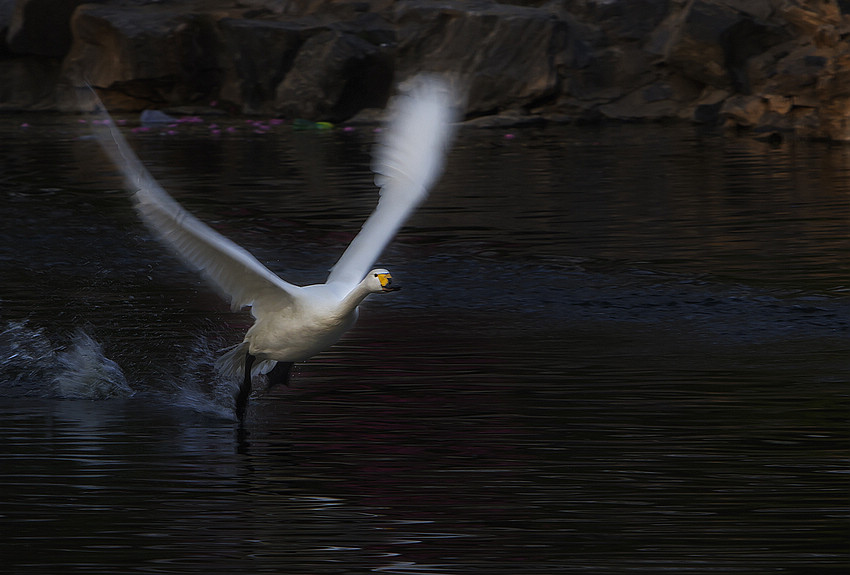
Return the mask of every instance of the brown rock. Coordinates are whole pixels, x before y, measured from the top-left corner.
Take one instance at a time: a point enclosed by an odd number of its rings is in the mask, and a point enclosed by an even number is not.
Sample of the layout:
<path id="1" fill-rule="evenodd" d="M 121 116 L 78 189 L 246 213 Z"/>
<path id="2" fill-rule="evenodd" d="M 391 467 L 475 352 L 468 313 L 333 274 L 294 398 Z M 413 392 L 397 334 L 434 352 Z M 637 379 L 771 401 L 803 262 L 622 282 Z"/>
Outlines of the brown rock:
<path id="1" fill-rule="evenodd" d="M 579 98 L 591 98 L 601 96 L 611 99 L 620 97 L 647 84 L 651 80 L 646 77 L 652 73 L 653 63 L 651 56 L 633 45 L 607 47 L 596 52 L 586 65 L 576 70 L 572 70 L 568 73 L 564 91 Z"/>
<path id="2" fill-rule="evenodd" d="M 275 96 L 275 108 L 287 116 L 337 122 L 350 117 L 362 108 L 382 107 L 389 95 L 393 77 L 393 65 L 389 49 L 376 46 L 354 35 L 335 31 L 326 31 L 310 38 L 299 50 L 291 69 L 277 88 Z"/>
<path id="3" fill-rule="evenodd" d="M 722 106 L 720 110 L 720 116 L 725 119 L 727 126 L 746 127 L 754 127 L 758 125 L 767 108 L 765 103 L 762 98 L 756 96 L 736 95 L 727 99 Z"/>
<path id="4" fill-rule="evenodd" d="M 761 93 L 779 95 L 788 97 L 805 95 L 811 92 L 830 64 L 834 51 L 809 44 L 798 46 L 792 43 L 781 46 L 778 52 L 769 52 L 766 59 L 755 59 L 749 64 L 748 74 L 755 88 Z"/>
<path id="5" fill-rule="evenodd" d="M 563 3 L 568 11 L 586 22 L 591 22 L 600 28 L 605 37 L 605 45 L 634 41 L 643 41 L 670 13 L 674 0 L 638 0 L 598 2 L 589 2 L 585 0 L 574 0 Z"/>
<path id="6" fill-rule="evenodd" d="M 820 110 L 820 123 L 815 137 L 836 141 L 850 142 L 850 97 L 842 97 L 838 98 L 834 98 L 824 104 Z"/>
<path id="7" fill-rule="evenodd" d="M 703 0 L 695 0 L 676 18 L 670 20 L 665 24 L 673 29 L 669 42 L 666 47 L 666 60 L 668 64 L 680 70 L 685 75 L 706 85 L 722 88 L 731 86 L 731 78 L 725 65 L 726 57 L 723 44 L 723 38 L 728 32 L 741 18 L 739 13 L 728 7 Z"/>
<path id="8" fill-rule="evenodd" d="M 747 62 L 753 57 L 788 39 L 790 35 L 778 25 L 762 21 L 757 18 L 769 13 L 768 6 L 763 2 L 693 0 L 681 14 L 668 20 L 664 25 L 674 30 L 667 34 L 669 38 L 665 53 L 667 62 L 689 77 L 706 85 L 718 88 L 732 87 L 746 93 L 752 89 L 746 72 Z"/>
<path id="9" fill-rule="evenodd" d="M 231 102 L 244 113 L 271 113 L 274 109 L 275 91 L 294 61 L 299 49 L 312 31 L 303 24 L 270 20 L 235 18 L 221 19 L 218 25 L 223 47 L 221 61 L 224 71 L 223 81 L 218 99 Z"/>
<path id="10" fill-rule="evenodd" d="M 842 21 L 840 10 L 836 2 L 829 1 L 807 2 L 796 0 L 789 0 L 781 5 L 778 10 L 778 14 L 786 21 L 805 35 L 814 39 L 821 45 L 832 46 L 836 45 L 839 39 L 838 29 Z"/>
<path id="11" fill-rule="evenodd" d="M 447 0 L 118 0 L 76 7 L 78 0 L 0 0 L 0 33 L 7 41 L 0 49 L 0 109 L 78 109 L 76 98 L 55 88 L 89 81 L 100 88 L 108 106 L 138 109 L 155 105 L 203 106 L 213 99 L 222 101 L 228 111 L 263 114 L 279 113 L 315 120 L 344 120 L 366 107 L 382 107 L 393 83 L 422 71 L 448 72 L 468 88 L 468 111 L 482 125 L 531 122 L 535 115 L 561 120 L 650 120 L 680 118 L 762 129 L 790 130 L 805 137 L 846 138 L 847 101 L 850 96 L 850 19 L 835 0 Z"/>
<path id="12" fill-rule="evenodd" d="M 793 99 L 789 97 L 771 94 L 764 97 L 766 105 L 767 111 L 781 115 L 785 115 L 789 113 L 793 106 Z"/>
<path id="13" fill-rule="evenodd" d="M 850 41 L 842 43 L 831 60 L 829 71 L 820 78 L 815 88 L 815 92 L 820 101 L 819 114 L 820 121 L 818 137 L 839 141 L 850 141 Z"/>
<path id="14" fill-rule="evenodd" d="M 532 8 L 497 4 L 490 2 L 429 2 L 421 0 L 413 0 L 397 4 L 395 19 L 398 29 L 398 70 L 401 78 L 422 70 L 453 73 L 468 84 L 468 112 L 472 114 L 489 113 L 504 108 L 528 105 L 542 99 L 555 97 L 559 87 L 559 68 L 568 64 L 569 31 L 565 22 L 553 14 Z"/>
<path id="15" fill-rule="evenodd" d="M 687 115 L 682 116 L 697 123 L 714 124 L 718 121 L 720 109 L 725 101 L 730 95 L 730 91 L 706 87 L 694 103 L 692 107 L 687 108 Z"/>
<path id="16" fill-rule="evenodd" d="M 108 89 L 119 89 L 126 94 L 144 102 L 192 103 L 200 99 L 209 99 L 220 83 L 220 71 L 213 18 L 201 14 L 173 12 L 154 5 L 132 7 L 118 6 L 86 5 L 78 10 L 72 23 L 75 42 L 64 63 L 64 74 L 71 85 L 87 82 L 97 87 Z M 110 104 L 108 95 L 104 103 Z"/>

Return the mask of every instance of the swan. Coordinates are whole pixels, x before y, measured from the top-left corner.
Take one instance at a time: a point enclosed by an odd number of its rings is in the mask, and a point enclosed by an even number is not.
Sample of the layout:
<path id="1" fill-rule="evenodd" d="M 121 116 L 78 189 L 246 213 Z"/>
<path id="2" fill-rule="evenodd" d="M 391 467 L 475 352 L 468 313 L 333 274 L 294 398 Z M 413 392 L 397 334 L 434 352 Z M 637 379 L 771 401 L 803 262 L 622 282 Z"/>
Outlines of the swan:
<path id="1" fill-rule="evenodd" d="M 228 298 L 234 311 L 249 306 L 254 319 L 242 342 L 227 349 L 215 364 L 221 374 L 241 380 L 235 400 L 236 419 L 243 422 L 254 376 L 267 373 L 271 384 L 288 382 L 294 362 L 303 361 L 333 345 L 356 322 L 359 304 L 371 294 L 385 294 L 399 290 L 388 270 L 371 267 L 414 209 L 423 201 L 441 173 L 453 133 L 453 103 L 458 101 L 447 80 L 433 75 L 419 75 L 406 83 L 388 106 L 388 117 L 373 154 L 372 168 L 380 193 L 377 206 L 329 273 L 325 283 L 305 286 L 292 285 L 268 269 L 244 248 L 220 234 L 186 211 L 159 185 L 139 160 L 90 87 L 101 121 L 92 122 L 95 138 L 122 174 L 127 188 L 132 192 L 138 214 L 154 233 Z"/>

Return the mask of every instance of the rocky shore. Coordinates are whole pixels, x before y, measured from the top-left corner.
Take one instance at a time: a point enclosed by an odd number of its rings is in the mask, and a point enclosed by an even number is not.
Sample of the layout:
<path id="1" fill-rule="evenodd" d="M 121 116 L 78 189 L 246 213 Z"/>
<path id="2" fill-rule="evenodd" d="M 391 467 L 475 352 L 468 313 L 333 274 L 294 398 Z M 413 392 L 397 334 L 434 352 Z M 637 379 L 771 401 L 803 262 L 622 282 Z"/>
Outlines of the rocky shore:
<path id="1" fill-rule="evenodd" d="M 79 109 L 76 89 L 87 81 L 95 86 L 111 109 L 182 108 L 204 113 L 258 114 L 341 122 L 383 106 L 397 81 L 422 70 L 449 73 L 467 88 L 466 118 L 483 126 L 549 121 L 570 122 L 680 120 L 803 137 L 850 141 L 850 0 L 233 0 L 109 0 L 97 3 L 74 0 L 0 0 L 0 111 L 38 110 L 71 111 Z"/>

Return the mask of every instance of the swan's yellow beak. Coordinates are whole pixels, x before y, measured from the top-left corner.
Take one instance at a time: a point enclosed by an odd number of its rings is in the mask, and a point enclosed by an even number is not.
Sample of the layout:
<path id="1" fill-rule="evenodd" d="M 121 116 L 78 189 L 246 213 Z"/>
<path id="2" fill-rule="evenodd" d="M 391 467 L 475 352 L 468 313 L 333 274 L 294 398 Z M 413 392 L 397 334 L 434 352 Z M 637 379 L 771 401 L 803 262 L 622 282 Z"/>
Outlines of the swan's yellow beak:
<path id="1" fill-rule="evenodd" d="M 380 282 L 383 292 L 388 292 L 397 291 L 401 289 L 401 287 L 395 286 L 392 285 L 392 276 L 388 273 L 379 273 L 381 274 L 376 274 Z"/>

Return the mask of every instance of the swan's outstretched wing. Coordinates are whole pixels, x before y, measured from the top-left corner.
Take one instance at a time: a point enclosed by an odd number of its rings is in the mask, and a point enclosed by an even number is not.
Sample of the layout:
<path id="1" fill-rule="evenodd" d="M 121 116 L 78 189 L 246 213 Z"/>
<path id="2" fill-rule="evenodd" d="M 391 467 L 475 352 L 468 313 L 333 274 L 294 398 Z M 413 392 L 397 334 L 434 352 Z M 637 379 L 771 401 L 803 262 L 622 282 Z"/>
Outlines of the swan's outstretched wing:
<path id="1" fill-rule="evenodd" d="M 101 146 L 124 176 L 126 186 L 133 192 L 137 210 L 143 220 L 163 241 L 174 249 L 189 265 L 198 270 L 230 299 L 233 310 L 259 302 L 280 307 L 288 307 L 292 300 L 292 296 L 299 288 L 284 281 L 264 266 L 246 250 L 212 229 L 182 208 L 155 180 L 143 165 L 98 100 L 100 120 L 93 123 L 94 133 Z"/>
<path id="2" fill-rule="evenodd" d="M 411 90 L 395 97 L 389 108 L 389 119 L 376 149 L 373 164 L 376 184 L 381 188 L 378 205 L 331 271 L 327 283 L 338 283 L 349 290 L 359 283 L 370 270 L 381 253 L 410 214 L 426 196 L 430 188 L 442 172 L 445 155 L 453 133 L 452 127 L 454 95 L 445 81 L 437 77 L 424 75 L 413 79 Z"/>

